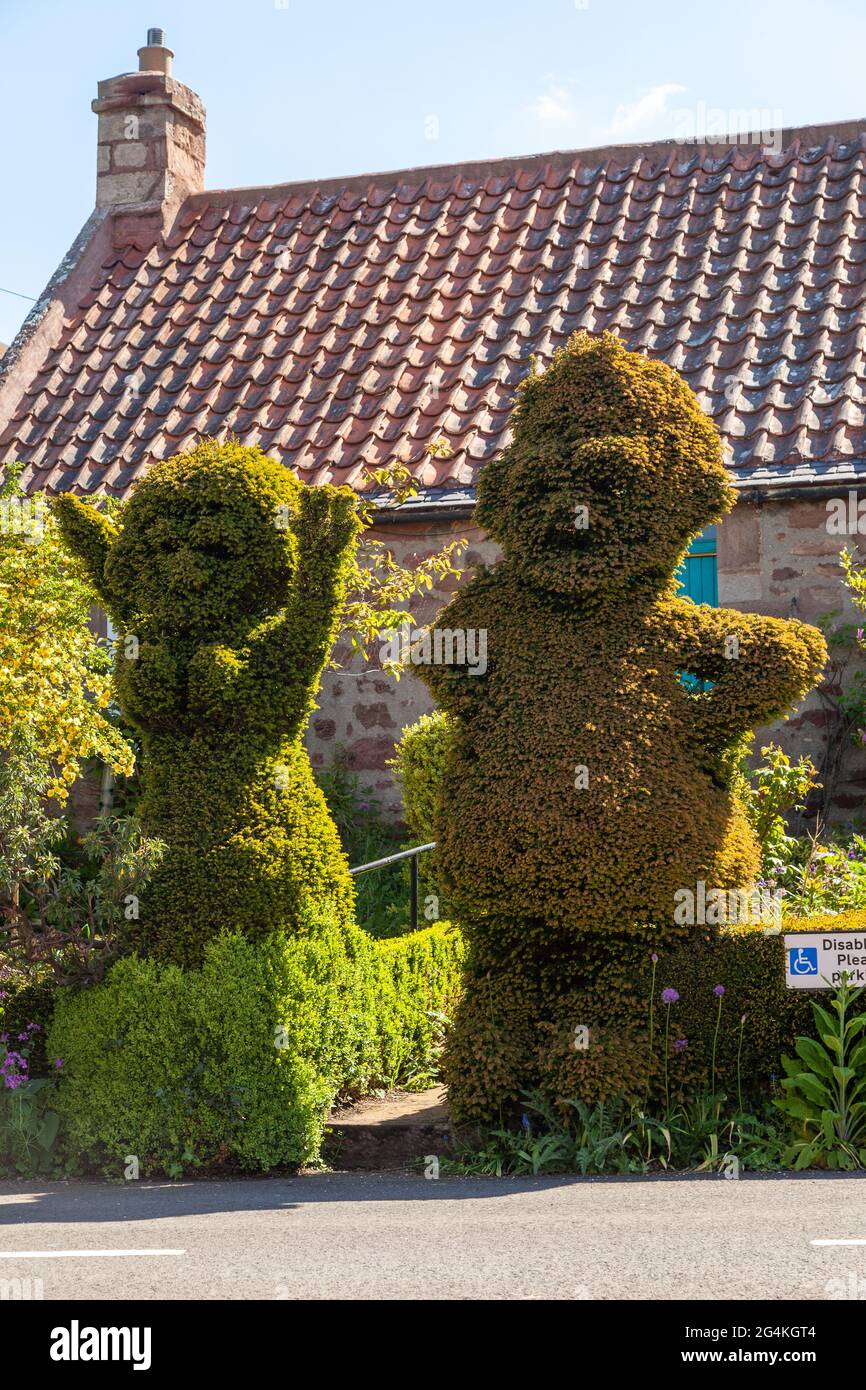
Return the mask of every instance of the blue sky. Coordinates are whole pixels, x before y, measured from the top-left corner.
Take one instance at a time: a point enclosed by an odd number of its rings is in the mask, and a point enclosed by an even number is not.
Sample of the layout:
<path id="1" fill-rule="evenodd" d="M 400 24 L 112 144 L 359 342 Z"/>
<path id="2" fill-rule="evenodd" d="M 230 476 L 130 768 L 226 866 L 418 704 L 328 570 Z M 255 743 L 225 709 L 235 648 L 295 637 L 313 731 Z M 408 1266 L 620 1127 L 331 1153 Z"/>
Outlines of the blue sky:
<path id="1" fill-rule="evenodd" d="M 726 0 L 719 6 L 664 0 L 426 0 L 174 0 L 0 0 L 0 51 L 4 57 L 0 112 L 4 133 L 0 276 L 2 289 L 37 296 L 93 207 L 97 122 L 89 107 L 99 79 L 134 69 L 149 26 L 162 26 L 175 56 L 174 75 L 197 91 L 208 107 L 208 187 L 251 185 L 610 143 L 632 143 L 695 130 L 709 112 L 763 111 L 774 127 L 848 119 L 863 115 L 866 7 L 850 0 Z M 0 340 L 9 343 L 27 310 L 28 303 L 0 293 Z"/>

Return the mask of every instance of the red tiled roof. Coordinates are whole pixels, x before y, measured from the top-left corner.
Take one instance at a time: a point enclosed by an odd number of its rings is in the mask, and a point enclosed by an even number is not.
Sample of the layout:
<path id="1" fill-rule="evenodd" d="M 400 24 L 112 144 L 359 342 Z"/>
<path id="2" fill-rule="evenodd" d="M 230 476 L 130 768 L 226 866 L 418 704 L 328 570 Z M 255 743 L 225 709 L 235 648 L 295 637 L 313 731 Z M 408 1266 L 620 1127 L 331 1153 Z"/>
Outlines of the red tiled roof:
<path id="1" fill-rule="evenodd" d="M 149 462 L 190 446 L 199 435 L 230 432 L 284 459 L 309 480 L 363 484 L 365 467 L 400 458 L 410 463 L 424 489 L 467 487 L 478 465 L 503 446 L 514 389 L 534 352 L 543 362 L 576 328 L 616 331 L 630 347 L 661 357 L 686 376 L 732 447 L 734 469 L 806 465 L 819 471 L 838 460 L 866 460 L 866 124 L 797 134 L 779 154 L 741 147 L 697 150 L 674 146 L 565 154 L 305 185 L 199 194 L 187 199 L 169 236 L 147 251 L 130 241 L 106 253 L 66 317 L 57 341 L 0 427 L 0 458 L 23 458 L 30 486 L 121 493 Z M 442 437 L 454 448 L 449 458 L 430 458 L 423 446 Z"/>

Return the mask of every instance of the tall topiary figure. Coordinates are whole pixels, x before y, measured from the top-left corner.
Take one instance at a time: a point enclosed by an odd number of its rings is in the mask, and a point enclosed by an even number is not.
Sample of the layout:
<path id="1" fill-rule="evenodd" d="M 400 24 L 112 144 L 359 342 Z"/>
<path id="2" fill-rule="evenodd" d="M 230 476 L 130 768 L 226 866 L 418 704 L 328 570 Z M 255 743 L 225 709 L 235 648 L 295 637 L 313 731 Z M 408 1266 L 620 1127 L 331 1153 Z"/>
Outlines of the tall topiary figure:
<path id="1" fill-rule="evenodd" d="M 734 505 L 715 428 L 687 386 L 669 367 L 625 350 L 615 337 L 578 335 L 520 389 L 510 446 L 480 474 L 476 518 L 505 551 L 495 565 L 480 569 L 440 615 L 436 628 L 487 630 L 486 672 L 434 663 L 420 672 L 455 724 L 437 820 L 441 876 L 471 947 L 468 991 L 448 1048 L 451 1099 L 458 1118 L 488 1118 L 524 1087 L 544 1083 L 558 1094 L 598 1095 L 641 1083 L 645 1055 L 631 986 L 638 961 L 695 928 L 675 922 L 675 894 L 703 882 L 719 888 L 744 888 L 754 882 L 759 852 L 731 786 L 736 752 L 747 731 L 779 716 L 817 681 L 827 653 L 819 632 L 798 622 L 694 605 L 678 596 L 674 574 L 692 537 Z M 679 677 L 685 672 L 712 686 L 692 694 Z"/>
<path id="2" fill-rule="evenodd" d="M 290 471 L 257 449 L 207 441 L 191 452 L 155 465 L 133 493 L 118 528 L 105 514 L 69 495 L 54 504 L 66 542 L 85 564 L 119 636 L 115 686 L 123 714 L 142 736 L 142 818 L 149 830 L 167 843 L 167 852 L 140 907 L 142 951 L 190 966 L 201 963 L 205 942 L 225 928 L 258 938 L 297 924 L 329 903 L 342 921 L 351 921 L 354 899 L 347 863 L 303 745 L 303 733 L 336 632 L 359 523 L 354 496 L 348 489 L 304 487 Z"/>

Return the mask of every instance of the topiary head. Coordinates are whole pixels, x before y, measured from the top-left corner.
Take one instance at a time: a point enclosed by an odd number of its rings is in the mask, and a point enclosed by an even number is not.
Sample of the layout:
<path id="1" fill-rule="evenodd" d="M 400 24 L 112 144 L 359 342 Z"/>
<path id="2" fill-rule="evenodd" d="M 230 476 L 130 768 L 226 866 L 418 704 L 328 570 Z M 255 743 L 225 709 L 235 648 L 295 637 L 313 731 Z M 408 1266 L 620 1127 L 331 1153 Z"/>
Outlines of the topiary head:
<path id="1" fill-rule="evenodd" d="M 123 526 L 105 558 L 103 589 L 109 608 L 126 615 L 128 623 L 137 619 L 178 635 L 213 642 L 242 633 L 286 604 L 297 567 L 297 543 L 294 530 L 302 486 L 292 472 L 260 451 L 234 442 L 203 441 L 192 451 L 154 465 L 134 491 L 123 513 Z"/>
<path id="2" fill-rule="evenodd" d="M 690 389 L 669 366 L 629 351 L 609 332 L 595 338 L 579 332 L 554 357 L 544 374 L 533 373 L 522 382 L 513 418 L 513 441 L 501 456 L 484 467 L 479 479 L 476 519 L 503 547 L 510 561 L 533 585 L 563 593 L 611 592 L 640 575 L 659 582 L 672 575 L 691 537 L 729 510 L 735 498 L 722 461 L 719 434 Z"/>

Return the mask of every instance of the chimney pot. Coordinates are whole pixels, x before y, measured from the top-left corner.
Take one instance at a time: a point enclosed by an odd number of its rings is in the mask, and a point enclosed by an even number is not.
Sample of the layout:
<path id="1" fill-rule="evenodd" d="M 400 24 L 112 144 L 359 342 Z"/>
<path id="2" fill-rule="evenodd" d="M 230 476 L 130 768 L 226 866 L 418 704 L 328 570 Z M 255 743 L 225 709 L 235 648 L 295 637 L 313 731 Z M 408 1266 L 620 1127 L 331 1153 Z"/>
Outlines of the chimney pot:
<path id="1" fill-rule="evenodd" d="M 146 46 L 138 50 L 139 64 L 139 71 L 151 71 L 160 72 L 167 76 L 171 76 L 172 61 L 174 54 L 165 44 L 165 31 L 160 28 L 149 28 L 147 32 L 147 41 Z"/>

